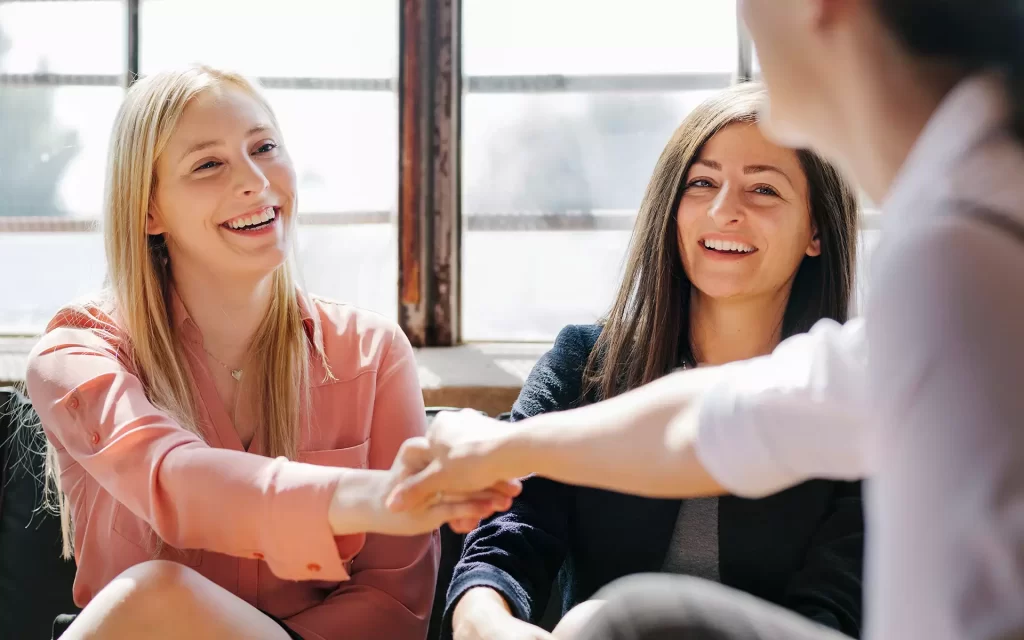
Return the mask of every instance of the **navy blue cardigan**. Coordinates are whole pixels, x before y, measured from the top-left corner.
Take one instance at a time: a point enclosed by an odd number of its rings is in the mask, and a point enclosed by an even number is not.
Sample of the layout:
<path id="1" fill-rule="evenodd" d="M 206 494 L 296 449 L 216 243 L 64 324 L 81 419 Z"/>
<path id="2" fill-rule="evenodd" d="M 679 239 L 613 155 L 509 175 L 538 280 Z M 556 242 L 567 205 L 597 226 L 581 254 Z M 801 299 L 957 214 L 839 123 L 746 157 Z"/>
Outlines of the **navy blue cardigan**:
<path id="1" fill-rule="evenodd" d="M 537 623 L 542 619 L 553 587 L 560 589 L 563 614 L 611 581 L 630 574 L 661 571 L 679 512 L 680 500 L 651 499 L 567 485 L 534 476 L 525 482 L 523 492 L 508 512 L 489 519 L 467 537 L 447 595 L 443 633 L 450 636 L 452 611 L 462 595 L 473 586 L 488 586 L 503 594 L 517 618 Z M 858 638 L 861 620 L 861 584 L 864 526 L 859 483 L 811 481 L 763 499 L 751 500 L 730 496 L 719 499 L 719 573 L 721 582 L 787 608 L 834 629 Z M 570 326 L 560 332 L 552 349 L 539 360 L 529 376 L 513 409 L 513 420 L 580 405 L 583 367 L 602 329 L 591 325 Z"/>

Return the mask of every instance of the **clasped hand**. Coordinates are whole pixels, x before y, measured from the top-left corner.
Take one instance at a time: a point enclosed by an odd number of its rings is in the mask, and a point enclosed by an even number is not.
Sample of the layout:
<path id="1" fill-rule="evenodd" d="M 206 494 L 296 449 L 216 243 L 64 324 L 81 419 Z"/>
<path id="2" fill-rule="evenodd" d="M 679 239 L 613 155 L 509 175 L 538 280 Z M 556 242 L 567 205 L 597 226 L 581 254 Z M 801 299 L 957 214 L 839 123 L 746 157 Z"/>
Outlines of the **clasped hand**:
<path id="1" fill-rule="evenodd" d="M 513 429 L 506 423 L 483 416 L 474 411 L 465 410 L 457 412 L 443 412 L 437 415 L 424 438 L 414 438 L 404 444 L 398 455 L 398 460 L 409 473 L 397 483 L 387 502 L 388 509 L 396 513 L 414 511 L 454 497 L 479 495 L 480 492 L 497 492 L 506 496 L 513 487 L 517 495 L 520 486 L 509 444 Z M 458 522 L 459 528 L 464 529 L 465 522 Z"/>

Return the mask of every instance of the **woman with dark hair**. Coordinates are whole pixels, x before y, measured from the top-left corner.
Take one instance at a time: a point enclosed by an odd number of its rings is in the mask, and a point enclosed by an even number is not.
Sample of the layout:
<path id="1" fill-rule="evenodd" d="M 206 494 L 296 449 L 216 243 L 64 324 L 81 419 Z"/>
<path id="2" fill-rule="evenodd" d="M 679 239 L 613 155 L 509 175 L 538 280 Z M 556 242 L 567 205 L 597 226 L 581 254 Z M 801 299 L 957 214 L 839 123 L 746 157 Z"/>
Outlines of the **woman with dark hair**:
<path id="1" fill-rule="evenodd" d="M 857 200 L 835 169 L 810 152 L 782 148 L 766 140 L 755 124 L 764 89 L 747 83 L 722 92 L 697 107 L 678 128 L 660 157 L 640 208 L 623 279 L 614 306 L 601 325 L 568 326 L 532 371 L 512 412 L 514 421 L 616 396 L 681 368 L 723 363 L 769 353 L 781 339 L 807 330 L 820 319 L 846 320 L 853 280 L 857 214 Z M 541 624 L 560 567 L 560 614 L 570 611 L 554 633 L 560 638 L 597 608 L 593 605 L 572 609 L 614 579 L 639 572 L 660 571 L 700 576 L 748 591 L 854 637 L 859 633 L 863 528 L 859 483 L 812 481 L 759 501 L 729 497 L 692 500 L 657 500 L 568 485 L 539 477 L 529 479 L 511 511 L 489 520 L 469 536 L 449 590 L 444 626 L 458 640 L 550 637 L 532 624 Z"/>
<path id="2" fill-rule="evenodd" d="M 533 472 L 563 482 L 663 497 L 691 497 L 729 493 L 756 498 L 813 478 L 868 478 L 865 613 L 869 640 L 986 640 L 1024 637 L 1024 361 L 1024 4 L 1019 0 L 742 0 L 740 9 L 757 45 L 772 109 L 762 124 L 777 141 L 815 148 L 845 167 L 885 211 L 882 242 L 874 254 L 872 289 L 864 317 L 841 326 L 828 320 L 783 342 L 770 357 L 675 374 L 597 405 L 532 418 L 513 430 L 455 413 L 432 425 L 428 441 L 406 444 L 403 458 L 424 469 L 391 495 L 392 509 L 412 509 L 427 496 Z M 778 607 L 713 583 L 658 576 L 608 590 L 608 601 L 579 639 L 830 638 L 829 633 Z"/>

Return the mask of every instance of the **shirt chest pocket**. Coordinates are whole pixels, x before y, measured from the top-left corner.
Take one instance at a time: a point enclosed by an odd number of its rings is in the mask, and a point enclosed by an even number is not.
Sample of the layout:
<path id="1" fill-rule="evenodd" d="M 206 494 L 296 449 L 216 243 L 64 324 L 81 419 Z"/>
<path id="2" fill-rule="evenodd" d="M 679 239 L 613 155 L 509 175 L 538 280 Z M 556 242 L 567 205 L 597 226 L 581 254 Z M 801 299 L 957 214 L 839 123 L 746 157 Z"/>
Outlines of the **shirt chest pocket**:
<path id="1" fill-rule="evenodd" d="M 138 549 L 139 555 L 139 561 L 158 559 L 174 561 L 190 567 L 198 567 L 202 560 L 202 551 L 198 549 L 179 550 L 162 542 L 150 526 L 121 503 L 117 503 L 115 509 L 113 531 Z"/>
<path id="2" fill-rule="evenodd" d="M 332 467 L 359 469 L 364 469 L 368 467 L 370 440 L 368 439 L 359 444 L 348 448 L 304 451 L 297 452 L 297 460 L 304 463 Z"/>

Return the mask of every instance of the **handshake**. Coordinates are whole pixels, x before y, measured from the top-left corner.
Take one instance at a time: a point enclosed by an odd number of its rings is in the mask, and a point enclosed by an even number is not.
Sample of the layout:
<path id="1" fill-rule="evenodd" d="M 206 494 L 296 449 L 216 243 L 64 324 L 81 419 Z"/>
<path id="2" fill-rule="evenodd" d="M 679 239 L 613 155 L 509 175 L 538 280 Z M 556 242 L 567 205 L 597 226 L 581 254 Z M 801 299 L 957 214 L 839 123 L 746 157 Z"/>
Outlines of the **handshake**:
<path id="1" fill-rule="evenodd" d="M 443 412 L 436 416 L 425 437 L 412 438 L 403 443 L 389 472 L 355 470 L 339 484 L 330 507 L 329 520 L 335 535 L 369 532 L 391 535 L 416 535 L 430 531 L 446 523 L 457 533 L 467 533 L 477 527 L 481 519 L 510 508 L 512 501 L 521 491 L 520 468 L 526 460 L 514 452 L 516 430 L 506 423 L 486 417 L 473 410 Z"/>

